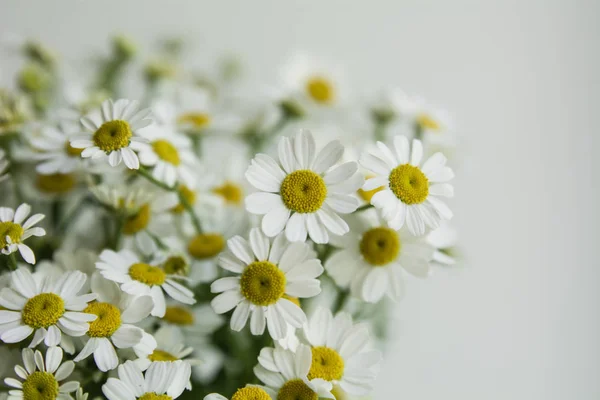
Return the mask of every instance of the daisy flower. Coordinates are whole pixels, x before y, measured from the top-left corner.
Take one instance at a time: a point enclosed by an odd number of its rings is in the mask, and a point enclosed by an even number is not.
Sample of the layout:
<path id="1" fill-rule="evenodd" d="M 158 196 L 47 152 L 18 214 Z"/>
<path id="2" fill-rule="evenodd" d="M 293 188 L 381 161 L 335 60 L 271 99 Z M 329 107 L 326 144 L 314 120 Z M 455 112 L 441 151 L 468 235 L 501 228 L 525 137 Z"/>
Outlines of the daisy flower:
<path id="1" fill-rule="evenodd" d="M 45 358 L 39 350 L 34 351 L 28 348 L 22 349 L 23 367 L 19 365 L 15 365 L 15 371 L 20 379 L 10 378 L 5 378 L 5 384 L 13 388 L 9 393 L 8 400 L 19 400 L 21 399 L 68 400 L 72 399 L 70 393 L 77 391 L 80 386 L 79 382 L 73 381 L 64 382 L 73 372 L 75 365 L 73 361 L 68 361 L 62 362 L 63 356 L 63 350 L 59 347 L 48 347 Z"/>
<path id="2" fill-rule="evenodd" d="M 263 348 L 258 358 L 259 363 L 254 369 L 255 376 L 266 385 L 265 389 L 273 399 L 300 399 L 316 400 L 319 398 L 326 398 L 335 399 L 331 393 L 332 387 L 331 383 L 319 378 L 310 378 L 310 374 L 312 360 L 310 347 L 301 344 L 295 352 L 278 348 Z"/>
<path id="3" fill-rule="evenodd" d="M 71 173 L 80 167 L 82 163 L 81 154 L 83 150 L 79 148 L 75 148 L 71 146 L 70 142 L 73 136 L 67 133 L 62 129 L 58 129 L 54 127 L 46 126 L 41 129 L 40 135 L 30 139 L 30 144 L 35 150 L 33 158 L 41 162 L 36 166 L 36 170 L 41 174 L 47 175 L 56 173 L 65 174 Z"/>
<path id="4" fill-rule="evenodd" d="M 33 226 L 45 217 L 41 214 L 34 214 L 26 220 L 32 208 L 27 204 L 23 203 L 16 210 L 6 207 L 0 207 L 0 246 L 2 254 L 8 255 L 18 250 L 24 260 L 30 264 L 35 264 L 35 256 L 31 248 L 24 244 L 23 241 L 32 236 L 44 236 L 46 233 L 43 228 Z"/>
<path id="5" fill-rule="evenodd" d="M 302 130 L 292 138 L 282 137 L 279 142 L 279 163 L 266 154 L 258 154 L 253 160 L 246 173 L 246 179 L 260 191 L 246 197 L 246 208 L 250 213 L 263 215 L 261 226 L 264 233 L 271 238 L 284 230 L 289 241 L 306 241 L 307 234 L 315 243 L 327 243 L 329 239 L 328 231 L 334 234 L 343 235 L 349 231 L 348 225 L 337 213 L 347 214 L 355 211 L 359 204 L 358 199 L 352 196 L 364 181 L 356 162 L 348 162 L 332 168 L 335 163 L 341 158 L 344 150 L 339 141 L 333 141 L 328 144 L 315 156 L 315 143 L 310 131 Z"/>
<path id="6" fill-rule="evenodd" d="M 349 287 L 353 295 L 367 302 L 377 302 L 387 293 L 393 300 L 399 300 L 403 293 L 402 274 L 402 269 L 417 277 L 427 277 L 430 269 L 429 262 L 433 257 L 434 248 L 427 243 L 425 237 L 415 237 L 405 229 L 398 231 L 389 228 L 378 217 L 368 218 L 373 215 L 361 215 L 353 221 L 351 232 L 342 237 L 332 238 L 332 244 L 342 249 L 334 252 L 325 264 L 325 268 L 337 285 L 343 288 Z"/>
<path id="7" fill-rule="evenodd" d="M 84 312 L 89 302 L 96 298 L 96 294 L 88 294 L 78 295 L 86 279 L 86 275 L 78 271 L 63 274 L 59 279 L 53 279 L 49 276 L 36 282 L 32 274 L 25 268 L 20 268 L 11 273 L 12 287 L 0 290 L 0 306 L 5 307 L 0 312 L 0 339 L 7 343 L 17 343 L 23 341 L 32 333 L 34 334 L 30 347 L 34 347 L 43 341 L 48 346 L 58 346 L 63 338 L 61 332 L 69 336 L 76 337 L 84 335 L 89 329 L 88 323 L 95 320 L 97 316 Z"/>
<path id="8" fill-rule="evenodd" d="M 85 136 L 77 136 L 71 139 L 70 144 L 74 149 L 84 149 L 80 156 L 84 158 L 108 158 L 108 163 L 115 168 L 122 160 L 129 169 L 139 169 L 139 160 L 134 150 L 147 141 L 139 136 L 139 130 L 151 124 L 153 120 L 149 119 L 150 110 L 146 109 L 138 111 L 138 102 L 121 99 L 115 102 L 108 100 L 103 102 L 100 110 L 96 110 L 81 119 L 81 123 L 86 130 Z"/>
<path id="9" fill-rule="evenodd" d="M 290 325 L 298 329 L 306 320 L 306 316 L 300 307 L 284 297 L 284 295 L 305 298 L 316 296 L 321 291 L 320 282 L 317 278 L 323 271 L 320 261 L 311 257 L 309 246 L 304 243 L 288 243 L 282 235 L 277 236 L 272 242 L 257 228 L 253 228 L 250 233 L 248 242 L 238 235 L 227 242 L 230 253 L 224 254 L 220 257 L 219 262 L 221 267 L 240 276 L 217 279 L 211 286 L 212 293 L 221 293 L 210 302 L 216 313 L 222 314 L 235 308 L 230 323 L 232 331 L 241 331 L 250 317 L 250 329 L 253 335 L 262 335 L 266 326 L 272 338 L 276 340 L 286 337 Z"/>
<path id="10" fill-rule="evenodd" d="M 133 400 L 137 399 L 148 400 L 173 400 L 180 396 L 186 388 L 189 381 L 191 372 L 189 364 L 181 361 L 177 361 L 170 363 L 152 363 L 144 374 L 133 361 L 128 361 L 118 366 L 118 378 L 110 377 L 102 387 L 102 393 L 110 400 Z"/>
<path id="11" fill-rule="evenodd" d="M 388 96 L 391 109 L 399 116 L 401 121 L 408 123 L 413 130 L 426 134 L 437 134 L 452 129 L 452 121 L 449 113 L 444 110 L 430 104 L 423 98 L 410 96 L 399 90 L 393 90 Z"/>
<path id="12" fill-rule="evenodd" d="M 161 317 L 165 315 L 166 307 L 164 292 L 177 301 L 186 304 L 194 304 L 195 302 L 192 292 L 184 286 L 174 280 L 177 276 L 166 273 L 162 268 L 143 263 L 136 254 L 129 250 L 125 249 L 118 252 L 110 250 L 104 250 L 100 255 L 100 261 L 95 264 L 105 278 L 118 283 L 124 292 L 134 296 L 150 295 L 155 303 L 150 315 Z"/>
<path id="13" fill-rule="evenodd" d="M 140 296 L 133 298 L 120 291 L 118 285 L 97 274 L 93 274 L 91 281 L 92 292 L 98 295 L 97 301 L 88 305 L 84 311 L 97 316 L 95 320 L 89 323 L 89 329 L 87 333 L 88 339 L 84 347 L 73 361 L 78 362 L 93 354 L 95 362 L 99 370 L 104 372 L 116 368 L 119 362 L 114 346 L 120 349 L 136 347 L 143 340 L 151 341 L 144 347 L 156 347 L 156 342 L 140 328 L 133 325 L 148 317 L 154 306 L 151 296 Z"/>
<path id="14" fill-rule="evenodd" d="M 353 395 L 364 395 L 370 392 L 381 361 L 381 355 L 379 351 L 370 349 L 370 337 L 367 326 L 363 324 L 353 324 L 352 318 L 348 313 L 340 312 L 334 317 L 329 309 L 318 307 L 310 318 L 304 328 L 304 335 L 311 346 L 312 361 L 308 375 L 309 379 L 322 379 L 339 386 L 346 392 Z"/>
<path id="15" fill-rule="evenodd" d="M 9 175 L 8 170 L 9 164 L 10 164 L 6 155 L 6 152 L 2 149 L 0 149 L 0 182 L 4 181 L 4 180 L 8 179 Z"/>
<path id="16" fill-rule="evenodd" d="M 419 237 L 426 233 L 426 226 L 433 229 L 438 227 L 442 219 L 448 220 L 452 218 L 452 212 L 448 207 L 439 197 L 452 197 L 454 192 L 453 186 L 446 182 L 452 179 L 454 175 L 452 170 L 446 166 L 447 159 L 442 153 L 435 153 L 420 166 L 423 154 L 423 147 L 420 140 L 414 139 L 412 145 L 412 152 L 407 138 L 403 136 L 396 136 L 393 140 L 394 147 L 393 151 L 383 143 L 377 142 L 378 150 L 373 154 L 365 152 L 362 156 L 360 162 L 363 167 L 371 171 L 376 176 L 367 180 L 363 187 L 365 191 L 372 190 L 381 186 L 385 187 L 371 197 L 371 204 L 381 211 L 384 218 L 392 229 L 400 229 L 406 224 L 411 233 Z"/>
<path id="17" fill-rule="evenodd" d="M 231 398 L 231 400 L 270 400 L 274 399 L 265 389 L 259 386 L 253 385 L 249 385 L 245 387 L 240 389 L 235 392 Z M 230 400 L 223 396 L 217 393 L 212 393 L 205 396 L 203 400 Z"/>

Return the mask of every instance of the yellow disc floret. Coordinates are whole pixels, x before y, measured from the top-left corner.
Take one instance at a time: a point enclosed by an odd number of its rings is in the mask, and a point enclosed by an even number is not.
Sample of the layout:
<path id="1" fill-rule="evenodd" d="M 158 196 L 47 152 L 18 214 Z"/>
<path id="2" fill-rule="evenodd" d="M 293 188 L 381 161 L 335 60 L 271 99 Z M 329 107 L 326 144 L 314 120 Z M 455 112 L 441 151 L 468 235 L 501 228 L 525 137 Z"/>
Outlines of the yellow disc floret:
<path id="1" fill-rule="evenodd" d="M 194 315 L 186 308 L 182 306 L 167 306 L 165 314 L 162 319 L 173 324 L 184 326 L 193 325 L 194 321 Z"/>
<path id="2" fill-rule="evenodd" d="M 426 200 L 429 193 L 429 183 L 427 178 L 423 172 L 417 167 L 407 164 L 403 164 L 392 170 L 389 176 L 389 184 L 390 188 L 395 195 L 399 199 L 404 203 L 409 205 L 422 203 Z"/>
<path id="3" fill-rule="evenodd" d="M 23 400 L 53 400 L 57 398 L 59 394 L 59 385 L 56 379 L 52 373 L 39 371 L 36 371 L 29 375 L 23 383 Z"/>
<path id="4" fill-rule="evenodd" d="M 141 231 L 145 229 L 148 225 L 150 221 L 151 215 L 151 210 L 149 204 L 145 204 L 140 207 L 136 213 L 128 217 L 127 218 L 123 226 L 123 232 L 127 235 L 132 235 Z"/>
<path id="5" fill-rule="evenodd" d="M 184 113 L 177 118 L 177 122 L 180 124 L 193 126 L 196 129 L 201 129 L 206 127 L 211 123 L 211 118 L 208 114 L 201 112 L 192 112 L 188 113 Z"/>
<path id="6" fill-rule="evenodd" d="M 249 386 L 237 390 L 230 400 L 271 400 L 270 395 L 261 388 L 256 386 Z"/>
<path id="7" fill-rule="evenodd" d="M 65 174 L 55 173 L 57 174 L 44 175 L 38 174 L 37 176 L 36 185 L 39 190 L 46 193 L 51 194 L 63 194 L 68 192 L 74 187 L 76 182 L 74 174 Z"/>
<path id="8" fill-rule="evenodd" d="M 276 303 L 285 293 L 286 278 L 282 271 L 274 264 L 267 261 L 257 261 L 248 265 L 242 274 L 240 282 L 241 292 L 243 296 L 255 305 L 264 306 Z"/>
<path id="9" fill-rule="evenodd" d="M 178 189 L 180 195 L 186 200 L 188 204 L 193 205 L 196 200 L 196 192 L 184 185 L 180 185 Z M 185 212 L 185 206 L 180 203 L 171 209 L 172 212 L 179 214 Z"/>
<path id="10" fill-rule="evenodd" d="M 143 283 L 150 286 L 161 285 L 165 282 L 166 276 L 165 272 L 161 268 L 153 266 L 143 263 L 136 263 L 131 265 L 129 269 L 129 274 L 131 278 L 135 280 Z"/>
<path id="11" fill-rule="evenodd" d="M 306 90 L 309 95 L 315 102 L 323 104 L 327 104 L 333 102 L 335 98 L 335 90 L 333 85 L 330 81 L 323 77 L 319 76 L 316 76 L 309 78 L 306 84 Z"/>
<path id="12" fill-rule="evenodd" d="M 151 392 L 147 392 L 137 399 L 140 400 L 172 400 L 172 397 L 165 394 L 158 394 Z"/>
<path id="13" fill-rule="evenodd" d="M 308 379 L 313 380 L 311 379 L 320 378 L 329 381 L 339 380 L 342 378 L 344 370 L 344 361 L 337 351 L 327 347 L 321 346 L 312 348 L 312 363 L 308 375 Z"/>
<path id="14" fill-rule="evenodd" d="M 9 221 L 0 222 L 0 248 L 4 248 L 8 244 L 6 240 L 7 235 L 9 237 L 12 243 L 20 243 L 22 235 L 24 234 L 24 230 L 22 226 L 13 222 Z"/>
<path id="15" fill-rule="evenodd" d="M 294 380 L 287 381 L 280 389 L 277 395 L 277 400 L 318 400 L 318 394 L 309 387 L 300 379 L 292 379 Z"/>
<path id="16" fill-rule="evenodd" d="M 320 209 L 327 195 L 327 189 L 323 178 L 311 170 L 298 170 L 286 176 L 281 185 L 280 190 L 282 199 L 287 208 L 298 213 L 313 213 Z"/>
<path id="17" fill-rule="evenodd" d="M 360 243 L 360 251 L 364 259 L 373 266 L 383 266 L 395 260 L 400 252 L 401 244 L 397 232 L 387 227 L 376 227 L 365 232 L 362 237 Z"/>
<path id="18" fill-rule="evenodd" d="M 421 129 L 425 129 L 437 131 L 441 129 L 440 124 L 433 118 L 427 114 L 422 113 L 422 114 L 417 115 L 416 119 L 416 123 L 418 124 Z"/>
<path id="19" fill-rule="evenodd" d="M 179 154 L 177 148 L 167 141 L 162 139 L 152 142 L 152 147 L 154 151 L 158 156 L 162 160 L 173 165 L 178 166 L 181 162 Z"/>
<path id="20" fill-rule="evenodd" d="M 225 241 L 222 235 L 217 233 L 203 233 L 195 236 L 188 244 L 188 251 L 195 259 L 206 259 L 211 258 L 219 254 L 223 249 L 225 245 Z"/>
<path id="21" fill-rule="evenodd" d="M 241 204 L 243 197 L 243 192 L 240 186 L 230 181 L 226 181 L 223 185 L 217 187 L 212 190 L 214 193 L 220 196 L 224 199 L 226 203 L 237 205 Z"/>
<path id="22" fill-rule="evenodd" d="M 175 361 L 180 359 L 168 352 L 159 349 L 155 349 L 148 357 L 151 361 L 155 362 L 160 361 Z"/>
<path id="23" fill-rule="evenodd" d="M 189 265 L 183 257 L 179 256 L 171 256 L 163 263 L 162 267 L 166 274 L 173 275 L 178 275 L 187 276 L 190 270 Z"/>
<path id="24" fill-rule="evenodd" d="M 381 186 L 374 189 L 366 191 L 362 189 L 358 189 L 358 194 L 365 202 L 370 203 L 371 200 L 373 196 L 384 188 L 385 187 Z M 366 178 L 368 179 L 374 177 L 372 176 L 367 176 Z"/>
<path id="25" fill-rule="evenodd" d="M 93 139 L 94 144 L 102 150 L 108 153 L 128 146 L 132 135 L 131 127 L 127 121 L 121 120 L 112 120 L 102 124 L 94 134 Z"/>
<path id="26" fill-rule="evenodd" d="M 88 336 L 93 337 L 110 337 L 121 325 L 121 314 L 119 309 L 115 306 L 109 303 L 96 302 L 88 305 L 83 312 L 87 313 L 97 315 L 97 319 L 89 323 L 89 327 Z"/>
<path id="27" fill-rule="evenodd" d="M 84 149 L 76 148 L 72 147 L 69 141 L 68 140 L 65 144 L 65 151 L 69 156 L 74 157 L 80 157 Z"/>
<path id="28" fill-rule="evenodd" d="M 55 325 L 65 312 L 64 300 L 59 296 L 53 293 L 42 293 L 28 299 L 22 311 L 22 322 L 35 329 L 42 328 L 47 328 L 53 325 Z"/>

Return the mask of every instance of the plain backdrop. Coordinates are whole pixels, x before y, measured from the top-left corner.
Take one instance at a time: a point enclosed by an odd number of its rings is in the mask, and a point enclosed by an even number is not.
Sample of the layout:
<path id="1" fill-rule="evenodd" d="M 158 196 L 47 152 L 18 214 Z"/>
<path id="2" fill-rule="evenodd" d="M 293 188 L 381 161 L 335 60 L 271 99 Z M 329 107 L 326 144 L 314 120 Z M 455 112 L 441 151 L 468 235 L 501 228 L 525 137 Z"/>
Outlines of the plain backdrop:
<path id="1" fill-rule="evenodd" d="M 248 63 L 250 76 L 267 81 L 292 50 L 301 49 L 339 61 L 355 84 L 361 88 L 398 86 L 446 106 L 455 116 L 463 138 L 461 147 L 463 163 L 456 180 L 455 216 L 467 258 L 464 269 L 438 272 L 426 281 L 409 280 L 407 296 L 395 310 L 392 343 L 376 385 L 374 399 L 446 399 L 469 400 L 494 399 L 592 400 L 600 398 L 600 264 L 597 257 L 599 212 L 597 142 L 600 111 L 600 2 L 596 1 L 310 1 L 256 0 L 248 1 L 0 1 L 0 33 L 16 33 L 41 38 L 69 59 L 104 49 L 108 33 L 125 32 L 147 45 L 161 34 L 179 34 L 196 40 L 198 58 L 228 50 L 241 54 Z"/>

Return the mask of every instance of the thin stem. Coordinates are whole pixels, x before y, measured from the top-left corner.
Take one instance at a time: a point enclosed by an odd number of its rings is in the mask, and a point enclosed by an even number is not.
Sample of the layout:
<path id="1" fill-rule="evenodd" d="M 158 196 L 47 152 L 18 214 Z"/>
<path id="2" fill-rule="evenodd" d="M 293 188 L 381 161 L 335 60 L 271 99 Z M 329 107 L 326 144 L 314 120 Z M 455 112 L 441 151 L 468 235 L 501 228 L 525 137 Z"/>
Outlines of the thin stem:
<path id="1" fill-rule="evenodd" d="M 385 137 L 385 128 L 387 124 L 383 122 L 378 121 L 375 123 L 374 136 L 375 140 L 378 141 L 384 141 Z"/>
<path id="2" fill-rule="evenodd" d="M 366 204 L 364 205 L 359 207 L 354 211 L 355 213 L 364 211 L 368 209 L 373 208 L 373 205 L 371 204 Z"/>
<path id="3" fill-rule="evenodd" d="M 349 290 L 341 290 L 338 294 L 336 301 L 333 308 L 333 313 L 335 314 L 344 309 L 346 304 L 349 299 L 349 294 L 350 294 Z"/>
<path id="4" fill-rule="evenodd" d="M 13 271 L 17 269 L 17 265 L 16 252 L 13 252 L 8 255 L 8 267 Z"/>
<path id="5" fill-rule="evenodd" d="M 125 223 L 125 216 L 121 213 L 119 213 L 116 217 L 115 221 L 116 223 L 115 232 L 113 238 L 111 247 L 114 251 L 119 249 L 120 243 L 122 236 L 123 231 L 123 227 Z"/>
<path id="6" fill-rule="evenodd" d="M 414 138 L 420 140 L 422 140 L 424 132 L 422 125 L 420 123 L 416 122 L 414 125 Z"/>

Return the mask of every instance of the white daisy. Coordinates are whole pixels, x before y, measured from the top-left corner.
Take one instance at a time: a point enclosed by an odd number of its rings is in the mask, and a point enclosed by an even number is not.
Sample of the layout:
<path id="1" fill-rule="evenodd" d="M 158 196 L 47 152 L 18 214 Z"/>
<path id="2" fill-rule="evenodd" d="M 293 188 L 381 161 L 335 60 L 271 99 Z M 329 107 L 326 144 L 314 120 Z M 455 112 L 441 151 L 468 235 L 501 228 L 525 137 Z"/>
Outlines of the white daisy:
<path id="1" fill-rule="evenodd" d="M 305 399 L 316 400 L 319 398 L 328 398 L 335 399 L 331 393 L 332 384 L 320 378 L 310 378 L 309 373 L 311 369 L 312 358 L 310 348 L 305 345 L 300 345 L 295 353 L 289 350 L 285 350 L 281 348 L 263 348 L 258 358 L 259 363 L 254 369 L 255 376 L 266 385 L 265 390 L 270 394 L 273 399 Z"/>
<path id="2" fill-rule="evenodd" d="M 72 172 L 79 168 L 82 164 L 81 154 L 83 150 L 79 148 L 75 148 L 71 146 L 70 142 L 75 135 L 66 133 L 65 130 L 56 128 L 51 126 L 47 126 L 42 129 L 39 135 L 30 139 L 31 146 L 36 150 L 33 154 L 33 158 L 41 161 L 35 168 L 40 173 L 46 175 L 58 173 L 63 174 L 67 174 Z"/>
<path id="3" fill-rule="evenodd" d="M 189 364 L 179 361 L 168 363 L 152 363 L 144 374 L 133 361 L 128 361 L 118 367 L 118 378 L 110 377 L 102 387 L 102 391 L 109 400 L 133 400 L 137 399 L 148 400 L 173 400 L 180 396 L 186 388 L 186 386 L 189 381 L 191 372 Z"/>
<path id="4" fill-rule="evenodd" d="M 423 278 L 428 276 L 430 267 L 429 262 L 433 257 L 434 248 L 427 243 L 425 237 L 415 237 L 405 229 L 397 231 L 386 226 L 378 217 L 365 212 L 351 221 L 352 231 L 342 237 L 332 238 L 331 244 L 342 249 L 334 252 L 325 264 L 325 268 L 337 285 L 343 288 L 349 287 L 353 295 L 367 302 L 377 302 L 387 293 L 392 299 L 399 300 L 403 293 L 402 274 L 402 268 L 415 276 Z"/>
<path id="5" fill-rule="evenodd" d="M 34 351 L 28 348 L 22 350 L 23 363 L 24 367 L 17 365 L 14 367 L 16 373 L 21 380 L 13 378 L 6 378 L 5 382 L 9 387 L 16 388 L 9 391 L 8 400 L 34 399 L 55 400 L 72 400 L 70 393 L 75 392 L 80 386 L 79 382 L 73 381 L 64 382 L 73 372 L 75 365 L 73 361 L 66 361 L 62 364 L 63 352 L 60 347 L 48 347 L 45 359 L 39 350 Z"/>
<path id="6" fill-rule="evenodd" d="M 400 90 L 394 90 L 388 94 L 390 107 L 402 123 L 408 124 L 410 129 L 423 135 L 428 134 L 438 135 L 441 133 L 452 129 L 452 121 L 448 112 L 430 104 L 424 98 L 410 96 Z"/>
<path id="7" fill-rule="evenodd" d="M 370 336 L 366 324 L 352 324 L 352 318 L 348 313 L 340 312 L 334 318 L 330 310 L 323 307 L 318 307 L 310 318 L 304 328 L 304 336 L 311 345 L 312 361 L 308 375 L 309 380 L 319 378 L 340 386 L 344 391 L 354 395 L 364 395 L 370 392 L 381 361 L 381 355 L 379 351 L 370 349 Z"/>
<path id="8" fill-rule="evenodd" d="M 194 304 L 195 300 L 192 292 L 184 286 L 174 280 L 177 276 L 166 273 L 162 268 L 143 263 L 138 256 L 130 250 L 125 249 L 118 252 L 110 250 L 104 250 L 100 255 L 100 260 L 96 265 L 104 277 L 119 284 L 122 291 L 134 296 L 148 295 L 152 297 L 154 305 L 150 315 L 161 317 L 165 315 L 166 307 L 164 291 L 171 297 L 179 302 L 186 304 Z"/>
<path id="9" fill-rule="evenodd" d="M 129 169 L 139 169 L 139 159 L 134 150 L 139 150 L 140 145 L 147 142 L 144 138 L 140 137 L 137 131 L 153 123 L 149 116 L 151 110 L 145 109 L 138 112 L 138 102 L 121 99 L 113 103 L 112 100 L 107 100 L 102 103 L 101 109 L 91 113 L 81 119 L 81 123 L 86 130 L 85 135 L 75 137 L 71 139 L 70 144 L 74 149 L 84 149 L 80 155 L 84 158 L 108 158 L 108 163 L 114 167 L 120 164 L 122 160 Z"/>
<path id="10" fill-rule="evenodd" d="M 433 229 L 438 227 L 442 219 L 448 220 L 452 218 L 452 213 L 448 207 L 438 196 L 452 197 L 454 193 L 453 186 L 447 183 L 454 175 L 452 170 L 446 166 L 446 158 L 442 153 L 437 153 L 432 156 L 420 166 L 423 154 L 422 142 L 414 138 L 411 151 L 407 137 L 397 136 L 393 139 L 394 151 L 381 142 L 377 142 L 378 150 L 374 154 L 364 153 L 360 161 L 361 165 L 372 172 L 376 176 L 367 180 L 362 189 L 368 191 L 382 186 L 385 188 L 374 194 L 370 201 L 381 213 L 392 229 L 399 229 L 406 224 L 413 235 L 420 236 L 426 234 L 426 226 Z"/>
<path id="11" fill-rule="evenodd" d="M 288 333 L 289 325 L 298 329 L 306 320 L 306 316 L 300 307 L 284 297 L 284 295 L 303 298 L 313 297 L 321 292 L 320 281 L 316 278 L 324 272 L 319 259 L 311 258 L 309 246 L 304 243 L 288 243 L 283 235 L 277 236 L 272 242 L 257 228 L 252 228 L 249 237 L 249 242 L 238 235 L 227 242 L 230 253 L 222 254 L 219 261 L 221 267 L 240 276 L 217 279 L 211 286 L 212 293 L 221 293 L 210 303 L 219 315 L 234 309 L 230 324 L 232 330 L 241 331 L 251 314 L 250 327 L 252 334 L 259 335 L 263 333 L 266 325 L 272 339 L 283 339 Z"/>
<path id="12" fill-rule="evenodd" d="M 116 368 L 119 362 L 114 346 L 120 349 L 136 347 L 143 340 L 150 340 L 144 347 L 156 347 L 156 342 L 140 328 L 133 325 L 148 317 L 154 306 L 151 296 L 139 296 L 134 298 L 120 291 L 117 284 L 104 278 L 98 274 L 93 274 L 91 281 L 92 292 L 98 295 L 97 301 L 88 305 L 84 311 L 97 316 L 96 321 L 90 322 L 87 334 L 88 339 L 84 347 L 73 361 L 78 362 L 93 354 L 98 369 L 104 372 Z"/>
<path id="13" fill-rule="evenodd" d="M 56 280 L 49 276 L 39 282 L 35 281 L 31 273 L 26 268 L 20 268 L 11 273 L 12 283 L 12 288 L 3 288 L 0 292 L 0 305 L 6 309 L 0 311 L 0 339 L 7 343 L 16 343 L 25 340 L 30 334 L 34 333 L 30 347 L 34 347 L 43 341 L 48 346 L 55 346 L 61 343 L 62 336 L 61 331 L 68 336 L 76 337 L 84 335 L 89 329 L 88 322 L 95 320 L 97 316 L 83 312 L 89 303 L 96 298 L 96 294 L 88 294 L 78 295 L 86 279 L 86 275 L 77 271 L 66 273 Z"/>
<path id="14" fill-rule="evenodd" d="M 239 389 L 232 395 L 231 400 L 271 400 L 275 399 L 265 389 L 259 386 L 255 385 L 247 385 L 246 387 Z M 224 396 L 217 393 L 212 393 L 205 396 L 203 400 L 229 400 Z"/>
<path id="15" fill-rule="evenodd" d="M 0 182 L 1 182 L 9 178 L 8 168 L 10 164 L 6 155 L 6 152 L 2 149 L 0 149 Z"/>
<path id="16" fill-rule="evenodd" d="M 30 264 L 35 264 L 35 256 L 31 248 L 24 244 L 23 241 L 32 236 L 44 236 L 46 233 L 43 228 L 33 226 L 44 218 L 44 214 L 34 214 L 26 220 L 32 208 L 27 204 L 23 203 L 16 210 L 6 207 L 0 207 L 0 246 L 2 254 L 8 255 L 18 250 L 24 260 Z"/>
<path id="17" fill-rule="evenodd" d="M 246 197 L 246 209 L 253 214 L 263 215 L 261 227 L 266 236 L 272 237 L 284 230 L 289 241 L 306 241 L 307 234 L 315 243 L 327 243 L 329 239 L 328 231 L 341 236 L 349 231 L 348 225 L 337 213 L 347 214 L 355 211 L 359 204 L 358 199 L 351 195 L 362 185 L 364 180 L 358 169 L 357 162 L 348 162 L 332 168 L 335 163 L 341 158 L 344 150 L 339 141 L 330 142 L 315 156 L 315 144 L 311 132 L 302 130 L 292 138 L 282 137 L 279 142 L 279 163 L 266 154 L 259 154 L 254 158 L 246 173 L 247 180 L 260 191 Z"/>

